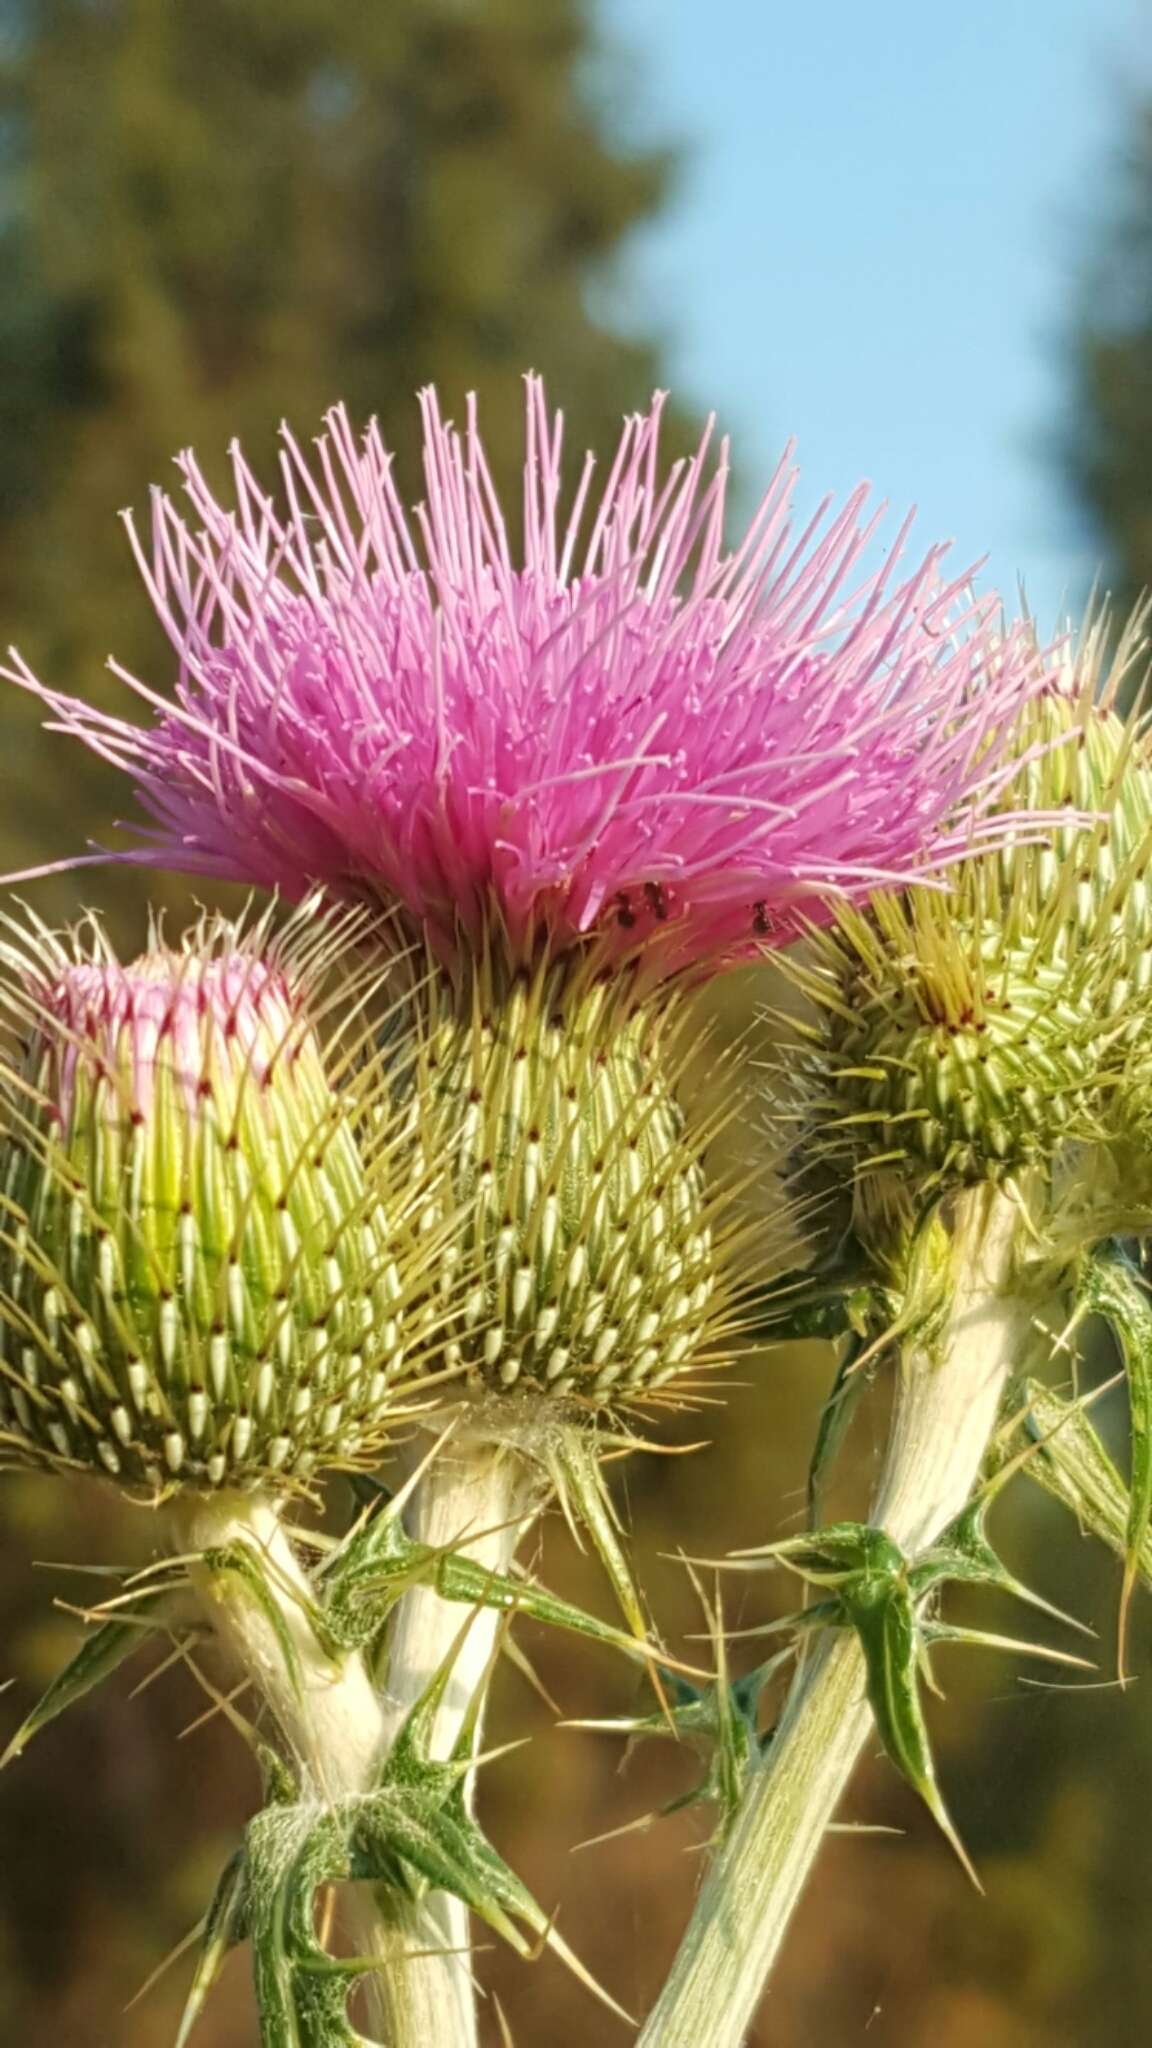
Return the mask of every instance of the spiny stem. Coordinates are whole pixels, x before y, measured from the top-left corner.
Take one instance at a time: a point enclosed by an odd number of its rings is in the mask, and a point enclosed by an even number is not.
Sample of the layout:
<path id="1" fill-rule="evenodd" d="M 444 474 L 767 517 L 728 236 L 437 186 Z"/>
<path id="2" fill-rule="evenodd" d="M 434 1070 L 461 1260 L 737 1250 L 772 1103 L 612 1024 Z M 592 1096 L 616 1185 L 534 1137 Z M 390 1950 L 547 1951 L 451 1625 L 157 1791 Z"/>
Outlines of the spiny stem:
<path id="1" fill-rule="evenodd" d="M 854 1637 L 846 1633 L 826 1640 L 808 1657 L 797 1675 L 764 1767 L 753 1780 L 733 1829 L 714 1857 L 672 1971 L 639 2040 L 642 2048 L 739 2048 L 794 1910 L 873 1722 L 864 1695 L 864 1660 Z M 886 1459 L 871 1516 L 912 1557 L 927 1548 L 964 1508 L 978 1476 L 1008 1374 L 1022 1365 L 1031 1334 L 1032 1306 L 1018 1288 L 1019 1210 L 1010 1195 L 984 1187 L 958 1197 L 953 1214 L 948 1323 L 933 1344 L 906 1347 Z"/>

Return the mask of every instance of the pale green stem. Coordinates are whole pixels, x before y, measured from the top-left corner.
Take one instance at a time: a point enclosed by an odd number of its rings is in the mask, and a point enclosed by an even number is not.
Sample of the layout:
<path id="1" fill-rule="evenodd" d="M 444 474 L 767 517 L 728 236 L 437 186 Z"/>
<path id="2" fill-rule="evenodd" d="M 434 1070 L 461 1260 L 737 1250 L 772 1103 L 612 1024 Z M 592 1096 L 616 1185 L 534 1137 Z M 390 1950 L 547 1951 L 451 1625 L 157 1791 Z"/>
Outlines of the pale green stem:
<path id="1" fill-rule="evenodd" d="M 388 1969 L 380 1974 L 389 2048 L 474 2048 L 477 2036 L 469 1912 L 459 1900 L 436 1893 L 417 1908 L 383 1891 L 377 1899 L 391 1930 Z M 420 1543 L 452 1549 L 496 1572 L 506 1572 L 535 1506 L 535 1489 L 521 1455 L 485 1440 L 463 1437 L 446 1442 L 421 1480 L 405 1521 L 411 1536 Z M 443 1600 L 431 1587 L 417 1587 L 404 1596 L 393 1626 L 383 1711 L 388 1743 L 449 1657 L 453 1665 L 433 1730 L 432 1753 L 447 1758 L 455 1749 L 468 1713 L 490 1667 L 501 1622 L 498 1611 Z"/>
<path id="2" fill-rule="evenodd" d="M 797 1675 L 762 1771 L 754 1778 L 730 1835 L 715 1855 L 669 1977 L 640 2038 L 641 2048 L 738 2048 L 752 2020 L 787 1926 L 873 1723 L 864 1694 L 864 1665 L 855 1638 L 845 1633 L 827 1638 L 806 1660 Z M 1022 1365 L 1031 1332 L 1032 1303 L 1016 1289 L 1020 1212 L 1009 1196 L 987 1187 L 957 1198 L 953 1223 L 947 1324 L 933 1342 L 905 1350 L 886 1460 L 871 1515 L 912 1557 L 928 1547 L 966 1505 L 978 1476 L 1009 1372 Z"/>
<path id="3" fill-rule="evenodd" d="M 320 1644 L 307 1614 L 312 1592 L 294 1552 L 277 1503 L 263 1494 L 224 1491 L 185 1499 L 179 1509 L 181 1547 L 196 1555 L 241 1544 L 252 1550 L 279 1615 L 278 1629 L 244 1574 L 192 1561 L 189 1578 L 215 1630 L 250 1683 L 259 1701 L 270 1711 L 299 1768 L 304 1795 L 332 1801 L 366 1789 L 374 1781 L 388 1738 L 384 1710 L 360 1655 L 334 1656 Z M 384 1954 L 389 1940 L 366 1888 L 356 1887 L 351 1895 L 357 1953 Z M 292 1640 L 295 1670 L 288 1664 L 281 1630 Z"/>
<path id="4" fill-rule="evenodd" d="M 208 1552 L 241 1543 L 253 1551 L 279 1608 L 280 1624 L 295 1649 L 298 1683 L 294 1683 L 280 1634 L 244 1576 L 193 1561 L 189 1579 L 215 1629 L 245 1673 L 260 1701 L 268 1707 L 300 1766 L 305 1792 L 333 1800 L 368 1784 L 385 1743 L 385 1716 L 359 1654 L 336 1658 L 318 1642 L 306 1612 L 313 1598 L 275 1501 L 260 1493 L 221 1492 L 191 1498 L 181 1509 L 182 1539 L 190 1552 Z"/>

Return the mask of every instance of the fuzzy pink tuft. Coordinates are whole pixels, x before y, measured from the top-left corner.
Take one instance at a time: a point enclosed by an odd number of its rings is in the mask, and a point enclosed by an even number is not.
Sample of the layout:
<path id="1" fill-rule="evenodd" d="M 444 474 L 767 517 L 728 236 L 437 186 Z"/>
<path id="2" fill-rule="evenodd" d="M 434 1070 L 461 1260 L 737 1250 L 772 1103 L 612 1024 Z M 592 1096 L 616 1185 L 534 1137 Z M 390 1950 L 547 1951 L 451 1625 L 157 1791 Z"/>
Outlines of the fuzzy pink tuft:
<path id="1" fill-rule="evenodd" d="M 190 455 L 179 463 L 196 520 L 187 526 L 164 493 L 153 494 L 151 549 L 132 537 L 150 594 L 180 662 L 174 702 L 120 672 L 151 709 L 143 728 L 41 686 L 19 660 L 8 676 L 39 694 L 61 726 L 131 774 L 151 824 L 120 858 L 259 883 L 299 899 L 313 883 L 398 907 L 443 950 L 476 943 L 498 921 L 516 951 L 605 933 L 621 951 L 644 945 L 662 972 L 734 958 L 787 936 L 827 898 L 921 873 L 958 853 L 1002 781 L 998 737 L 1012 722 L 1037 662 L 1029 633 L 1003 637 L 996 598 L 970 599 L 966 577 L 945 581 L 938 547 L 903 581 L 896 578 L 907 524 L 878 573 L 865 564 L 880 514 L 864 519 L 865 487 L 793 536 L 788 454 L 738 547 L 724 545 L 727 445 L 660 472 L 660 401 L 626 425 L 606 482 L 594 497 L 590 457 L 562 510 L 561 423 L 528 380 L 523 561 L 515 561 L 470 406 L 463 436 L 442 419 L 434 393 L 423 394 L 425 504 L 406 515 L 376 426 L 358 441 L 342 408 L 331 413 L 311 467 L 286 432 L 279 506 L 234 449 L 235 509 L 220 506 Z"/>
<path id="2" fill-rule="evenodd" d="M 122 967 L 112 956 L 61 961 L 55 974 L 45 973 L 46 963 L 24 964 L 28 1010 L 37 1018 L 28 1056 L 31 1071 L 38 1071 L 46 1053 L 51 1063 L 51 1113 L 66 1132 L 71 1122 L 79 1066 L 110 1083 L 104 1110 L 149 1119 L 160 1075 L 179 1092 L 187 1115 L 202 1114 L 206 1098 L 216 1103 L 221 1087 L 230 1101 L 241 1083 L 259 1089 L 279 1063 L 290 1064 L 300 1044 L 300 1024 L 288 989 L 280 975 L 246 952 L 203 957 L 160 949 Z"/>

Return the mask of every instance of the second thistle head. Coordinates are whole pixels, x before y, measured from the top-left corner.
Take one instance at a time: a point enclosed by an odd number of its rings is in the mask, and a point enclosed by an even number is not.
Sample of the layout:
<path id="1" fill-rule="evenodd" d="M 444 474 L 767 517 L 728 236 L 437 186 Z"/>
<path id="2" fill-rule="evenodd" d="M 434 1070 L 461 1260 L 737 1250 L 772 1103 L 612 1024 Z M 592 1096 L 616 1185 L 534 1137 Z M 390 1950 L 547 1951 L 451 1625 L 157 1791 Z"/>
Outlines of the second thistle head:
<path id="1" fill-rule="evenodd" d="M 1141 651 L 1141 621 L 1134 622 L 1110 659 L 1108 620 L 1088 626 L 1078 646 L 1055 651 L 1048 687 L 1022 710 L 1014 742 L 1019 764 L 1002 800 L 1034 820 L 992 854 L 975 850 L 932 888 L 878 895 L 864 911 L 844 910 L 825 932 L 813 935 L 793 974 L 815 1006 L 799 1109 L 808 1153 L 852 1185 L 857 1230 L 877 1243 L 953 1188 L 985 1180 L 1028 1180 L 1039 1220 L 1098 1233 L 1137 1226 L 1148 1206 L 1148 1172 L 1119 1186 L 1118 1156 L 1131 1142 L 1141 1097 L 1148 1097 L 1152 918 L 1147 877 L 1152 854 L 1152 760 L 1140 718 L 1125 722 L 1116 711 L 1117 690 Z"/>
<path id="2" fill-rule="evenodd" d="M 390 1199 L 386 1177 L 387 1125 L 353 1029 L 336 1024 L 320 997 L 321 968 L 334 936 L 304 922 L 276 943 L 266 921 L 250 930 L 207 919 L 174 948 L 157 939 L 145 955 L 122 967 L 95 926 L 64 941 L 35 930 L 9 938 L 4 1005 L 17 1050 L 5 1081 L 0 1171 L 0 1426 L 10 1455 L 100 1471 L 145 1487 L 271 1484 L 305 1479 L 317 1465 L 347 1463 L 384 1435 L 392 1386 L 410 1361 L 419 1278 L 411 1254 L 418 1187 Z"/>

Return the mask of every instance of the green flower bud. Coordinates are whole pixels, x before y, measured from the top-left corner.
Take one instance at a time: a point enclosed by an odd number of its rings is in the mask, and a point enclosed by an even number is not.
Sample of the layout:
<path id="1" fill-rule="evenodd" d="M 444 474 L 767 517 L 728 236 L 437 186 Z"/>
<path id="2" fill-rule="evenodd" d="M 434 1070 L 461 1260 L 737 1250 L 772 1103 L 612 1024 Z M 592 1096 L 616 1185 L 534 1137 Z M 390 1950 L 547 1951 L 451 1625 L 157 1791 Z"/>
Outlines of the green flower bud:
<path id="1" fill-rule="evenodd" d="M 1134 622 L 1103 682 L 1108 622 L 1099 619 L 1058 665 L 1052 684 L 1025 709 L 1016 739 L 1018 765 L 1002 791 L 1000 810 L 1021 815 L 1020 831 L 995 852 L 972 851 L 933 886 L 876 898 L 866 912 L 845 911 L 795 965 L 795 976 L 817 1007 L 803 1110 L 809 1149 L 853 1184 L 858 1232 L 867 1240 L 892 1239 L 894 1218 L 906 1220 L 948 1187 L 1038 1170 L 1066 1206 L 1116 1183 L 1098 1155 L 1131 1133 L 1134 1096 L 1152 1091 L 1152 1033 L 1149 1029 L 1152 940 L 1152 759 L 1137 722 L 1124 722 L 1115 709 L 1116 692 L 1140 645 L 1140 621 Z"/>
<path id="2" fill-rule="evenodd" d="M 454 1240 L 442 1257 L 441 1282 L 450 1339 L 447 1357 L 471 1391 L 570 1397 L 594 1407 L 637 1399 L 702 1361 L 723 1319 L 722 1236 L 717 1197 L 707 1191 L 700 1156 L 708 1132 L 691 1129 L 676 1094 L 688 1043 L 675 1006 L 666 999 L 638 1003 L 629 978 L 543 963 L 532 973 L 504 976 L 488 963 L 459 988 L 435 975 L 423 993 L 423 1049 L 408 1113 L 420 1166 L 444 1168 L 455 1213 Z"/>
<path id="3" fill-rule="evenodd" d="M 20 972 L 4 998 L 24 1051 L 6 1086 L 7 1113 L 0 1157 L 0 1427 L 14 1456 L 104 1471 L 129 1484 L 231 1486 L 304 1479 L 317 1464 L 348 1462 L 382 1435 L 391 1385 L 402 1371 L 410 1295 L 405 1224 L 386 1212 L 370 1162 L 381 1145 L 371 1103 L 349 1078 L 347 1049 L 321 1043 L 310 992 L 317 976 L 294 963 L 290 945 L 262 955 L 254 935 L 215 921 L 201 926 L 175 950 L 159 944 L 127 968 L 117 963 L 101 938 L 67 947 L 49 938 L 7 953 Z"/>

